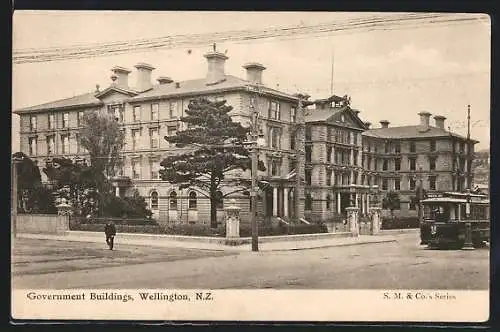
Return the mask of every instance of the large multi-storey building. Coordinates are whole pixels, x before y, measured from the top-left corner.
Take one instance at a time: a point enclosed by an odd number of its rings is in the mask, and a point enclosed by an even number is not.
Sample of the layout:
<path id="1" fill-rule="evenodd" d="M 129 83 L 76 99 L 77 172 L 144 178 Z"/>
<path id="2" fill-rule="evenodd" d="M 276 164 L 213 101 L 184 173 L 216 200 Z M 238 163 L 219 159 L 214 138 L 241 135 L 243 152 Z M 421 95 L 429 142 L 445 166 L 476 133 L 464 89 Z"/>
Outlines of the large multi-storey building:
<path id="1" fill-rule="evenodd" d="M 216 100 L 224 99 L 233 109 L 230 114 L 235 121 L 249 126 L 253 107 L 259 109 L 261 129 L 267 144 L 259 149 L 259 157 L 267 169 L 258 176 L 265 184 L 258 200 L 259 220 L 268 220 L 276 216 L 289 221 L 297 212 L 307 219 L 325 220 L 344 211 L 350 204 L 359 207 L 362 214 L 366 214 L 378 191 L 397 190 L 402 196 L 401 214 L 412 214 L 415 209 L 414 199 L 415 189 L 420 179 L 428 191 L 462 191 L 472 181 L 466 139 L 443 129 L 445 117 L 435 116 L 436 126 L 429 126 L 430 113 L 420 113 L 421 123 L 416 126 L 389 127 L 389 121 L 381 121 L 382 128 L 372 129 L 358 117 L 360 112 L 350 107 L 348 98 L 335 96 L 314 101 L 315 107 L 307 109 L 304 117 L 298 110 L 298 96 L 267 87 L 262 80 L 265 67 L 257 63 L 245 64 L 246 80 L 225 73 L 226 55 L 215 51 L 204 54 L 208 64 L 206 76 L 200 79 L 177 81 L 169 77 L 159 76 L 155 85 L 152 80 L 153 66 L 143 63 L 136 64 L 136 84 L 129 84 L 130 70 L 119 66 L 112 68 L 112 83 L 106 88 L 77 96 L 14 111 L 20 116 L 21 151 L 28 155 L 42 168 L 52 157 L 85 158 L 87 152 L 78 144 L 78 134 L 85 112 L 93 111 L 110 112 L 120 124 L 125 135 L 125 145 L 122 151 L 123 166 L 113 180 L 117 195 L 126 195 L 135 188 L 147 201 L 156 219 L 161 222 L 208 222 L 210 218 L 210 203 L 203 191 L 194 188 L 179 190 L 175 185 L 159 180 L 160 161 L 166 156 L 181 151 L 162 138 L 185 128 L 180 120 L 192 99 L 202 96 Z M 228 198 L 235 199 L 241 210 L 242 222 L 249 221 L 250 200 L 240 192 L 228 196 L 217 206 L 221 210 Z M 227 175 L 250 178 L 250 171 Z M 221 194 L 229 194 L 235 188 L 223 187 Z M 297 172 L 304 181 L 297 187 Z M 294 208 L 296 195 L 299 203 L 298 211 Z M 220 211 L 218 218 L 224 217 Z"/>
<path id="2" fill-rule="evenodd" d="M 399 193 L 401 201 L 400 209 L 396 212 L 406 216 L 416 214 L 416 188 L 421 183 L 423 188 L 428 192 L 464 191 L 472 184 L 473 178 L 470 167 L 472 159 L 474 146 L 479 141 L 471 140 L 469 145 L 466 138 L 446 130 L 445 129 L 445 117 L 438 115 L 434 116 L 435 126 L 430 125 L 431 114 L 428 112 L 420 112 L 420 125 L 389 127 L 389 121 L 385 120 L 380 121 L 381 127 L 367 130 L 363 133 L 363 169 L 367 173 L 364 179 L 366 184 L 377 184 L 382 193 L 392 190 Z"/>
<path id="3" fill-rule="evenodd" d="M 90 111 L 103 111 L 112 113 L 120 123 L 125 134 L 125 145 L 123 151 L 123 168 L 118 171 L 120 177 L 114 179 L 117 195 L 125 195 L 130 188 L 136 188 L 147 200 L 156 220 L 166 222 L 207 222 L 209 218 L 209 200 L 198 190 L 179 190 L 175 185 L 159 180 L 159 164 L 166 155 L 180 151 L 162 138 L 173 135 L 184 128 L 180 120 L 191 99 L 203 96 L 217 100 L 224 99 L 233 109 L 230 114 L 234 120 L 246 125 L 250 123 L 251 103 L 260 110 L 260 128 L 265 136 L 267 145 L 260 148 L 260 158 L 266 165 L 267 171 L 259 176 L 269 184 L 262 194 L 259 203 L 265 217 L 280 216 L 286 219 L 294 213 L 293 207 L 288 203 L 293 197 L 293 178 L 288 175 L 291 171 L 295 172 L 296 162 L 294 129 L 297 112 L 298 97 L 265 86 L 262 81 L 262 73 L 266 68 L 257 62 L 244 65 L 247 77 L 243 79 L 225 73 L 225 62 L 229 57 L 214 50 L 204 55 L 208 63 L 206 78 L 185 81 L 176 81 L 168 77 L 159 77 L 154 85 L 152 81 L 153 66 L 143 63 L 136 64 L 136 83 L 133 87 L 129 81 L 130 70 L 119 66 L 112 68 L 112 82 L 108 88 L 70 98 L 16 110 L 20 117 L 20 127 L 21 151 L 27 154 L 42 168 L 48 160 L 59 155 L 70 158 L 85 157 L 85 152 L 78 143 L 78 134 L 84 113 Z M 235 194 L 228 198 L 235 198 L 242 208 L 242 220 L 248 220 L 249 200 L 247 196 Z M 249 176 L 250 171 L 231 176 Z M 303 165 L 299 165 L 299 173 L 303 174 Z M 223 202 L 217 208 L 223 210 Z M 218 217 L 223 218 L 223 213 L 219 213 Z M 301 199 L 301 207 L 305 202 Z"/>

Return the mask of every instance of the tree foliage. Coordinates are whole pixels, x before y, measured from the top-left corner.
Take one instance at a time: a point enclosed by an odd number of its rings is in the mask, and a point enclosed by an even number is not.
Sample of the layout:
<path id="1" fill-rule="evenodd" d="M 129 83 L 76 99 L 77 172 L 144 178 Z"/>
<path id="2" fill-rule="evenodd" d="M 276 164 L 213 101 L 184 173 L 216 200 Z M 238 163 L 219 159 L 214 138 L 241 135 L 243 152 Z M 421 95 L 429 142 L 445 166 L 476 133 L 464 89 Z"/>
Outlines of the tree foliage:
<path id="1" fill-rule="evenodd" d="M 41 183 L 41 175 L 38 166 L 25 154 L 21 152 L 17 152 L 11 157 L 22 160 L 17 166 L 17 192 L 18 212 L 35 213 L 57 213 L 52 192 Z"/>
<path id="2" fill-rule="evenodd" d="M 52 184 L 59 196 L 64 198 L 74 207 L 76 214 L 83 214 L 87 213 L 91 210 L 90 203 L 90 198 L 95 198 L 95 193 L 98 183 L 99 176 L 94 168 L 90 167 L 83 163 L 76 163 L 72 160 L 68 158 L 54 158 L 46 166 L 43 170 Z"/>
<path id="3" fill-rule="evenodd" d="M 86 112 L 83 117 L 83 126 L 79 132 L 79 144 L 89 152 L 91 166 L 94 170 L 95 179 L 97 186 L 100 191 L 105 191 L 110 190 L 107 179 L 114 176 L 116 171 L 122 164 L 122 159 L 120 154 L 124 144 L 124 134 L 121 130 L 119 124 L 113 116 L 105 112 Z"/>
<path id="4" fill-rule="evenodd" d="M 147 208 L 147 204 L 144 197 L 140 196 L 138 191 L 136 189 L 131 197 L 118 197 L 113 195 L 109 193 L 102 194 L 102 208 L 100 216 L 104 217 L 127 218 L 151 218 L 152 212 Z"/>
<path id="5" fill-rule="evenodd" d="M 173 143 L 180 148 L 187 148 L 185 152 L 166 157 L 161 163 L 160 174 L 163 180 L 179 185 L 180 189 L 192 187 L 197 188 L 210 199 L 211 211 L 211 227 L 217 227 L 216 205 L 222 197 L 218 197 L 218 192 L 224 192 L 223 197 L 239 191 L 243 192 L 248 190 L 249 181 L 239 176 L 229 176 L 231 172 L 238 170 L 244 171 L 252 167 L 248 149 L 243 146 L 243 142 L 247 140 L 250 129 L 244 127 L 239 123 L 233 121 L 229 113 L 232 109 L 231 105 L 226 105 L 226 101 L 211 101 L 205 97 L 191 101 L 186 112 L 186 116 L 180 119 L 187 125 L 187 129 L 177 132 L 175 136 L 165 137 L 168 142 Z M 231 187 L 230 191 L 221 189 L 226 186 Z M 263 162 L 259 164 L 260 169 L 264 170 Z"/>
<path id="6" fill-rule="evenodd" d="M 400 198 L 398 193 L 393 191 L 388 191 L 390 192 L 387 192 L 383 199 L 382 204 L 382 208 L 390 210 L 391 216 L 393 219 L 394 217 L 394 210 L 399 209 L 400 207 Z"/>

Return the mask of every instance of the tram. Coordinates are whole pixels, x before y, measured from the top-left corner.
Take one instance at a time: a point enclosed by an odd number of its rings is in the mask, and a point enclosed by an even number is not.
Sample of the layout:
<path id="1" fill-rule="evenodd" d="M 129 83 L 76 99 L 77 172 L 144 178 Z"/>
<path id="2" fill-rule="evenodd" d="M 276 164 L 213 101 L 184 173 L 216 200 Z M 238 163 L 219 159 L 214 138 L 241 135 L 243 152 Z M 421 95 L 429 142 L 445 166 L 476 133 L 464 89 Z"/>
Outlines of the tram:
<path id="1" fill-rule="evenodd" d="M 466 242 L 467 232 L 467 228 L 470 227 L 470 241 L 475 248 L 483 246 L 490 241 L 490 202 L 487 195 L 479 194 L 452 192 L 446 192 L 441 194 L 428 195 L 425 199 L 422 200 L 420 206 L 423 210 L 423 217 L 420 223 L 420 231 L 421 245 L 427 245 L 431 248 L 450 248 L 459 249 L 463 248 Z"/>

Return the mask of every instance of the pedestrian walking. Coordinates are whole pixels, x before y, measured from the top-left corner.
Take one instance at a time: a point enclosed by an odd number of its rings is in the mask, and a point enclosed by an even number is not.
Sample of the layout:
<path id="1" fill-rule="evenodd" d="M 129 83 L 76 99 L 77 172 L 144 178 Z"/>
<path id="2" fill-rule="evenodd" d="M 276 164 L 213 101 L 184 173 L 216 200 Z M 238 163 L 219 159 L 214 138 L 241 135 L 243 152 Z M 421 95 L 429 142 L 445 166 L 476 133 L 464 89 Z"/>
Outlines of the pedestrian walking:
<path id="1" fill-rule="evenodd" d="M 116 228 L 113 222 L 108 220 L 105 226 L 105 229 L 104 229 L 106 237 L 106 243 L 107 243 L 110 250 L 113 250 L 114 244 L 114 238 L 116 234 Z"/>

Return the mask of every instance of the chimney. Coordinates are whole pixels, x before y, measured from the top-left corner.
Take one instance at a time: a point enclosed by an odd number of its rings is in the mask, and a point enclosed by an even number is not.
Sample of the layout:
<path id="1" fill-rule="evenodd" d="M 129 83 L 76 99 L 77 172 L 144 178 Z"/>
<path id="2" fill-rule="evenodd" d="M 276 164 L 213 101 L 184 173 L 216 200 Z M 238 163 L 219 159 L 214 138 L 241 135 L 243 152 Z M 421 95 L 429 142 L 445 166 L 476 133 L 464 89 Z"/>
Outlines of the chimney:
<path id="1" fill-rule="evenodd" d="M 173 82 L 172 78 L 163 76 L 161 76 L 157 78 L 157 80 L 161 85 L 165 84 L 169 84 Z"/>
<path id="2" fill-rule="evenodd" d="M 219 83 L 225 80 L 225 61 L 229 58 L 225 54 L 215 51 L 205 54 L 204 56 L 207 60 L 208 66 L 208 70 L 206 80 L 206 85 L 211 85 Z"/>
<path id="3" fill-rule="evenodd" d="M 386 120 L 381 120 L 379 123 L 381 124 L 381 128 L 388 128 L 388 126 L 390 122 Z"/>
<path id="4" fill-rule="evenodd" d="M 440 115 L 436 115 L 435 117 L 434 115 L 435 125 L 435 126 L 441 129 L 445 129 L 444 121 L 446 120 L 446 117 Z"/>
<path id="5" fill-rule="evenodd" d="M 352 111 L 356 114 L 354 115 L 359 116 L 360 111 L 356 109 L 352 109 Z"/>
<path id="6" fill-rule="evenodd" d="M 366 128 L 366 129 L 370 129 L 371 123 L 372 122 L 367 122 L 369 121 L 365 122 L 364 123 L 364 124 Z"/>
<path id="7" fill-rule="evenodd" d="M 424 128 L 421 128 L 425 131 L 429 129 L 429 121 L 431 114 L 432 113 L 426 112 L 421 112 L 417 114 L 420 116 L 420 125 Z"/>
<path id="8" fill-rule="evenodd" d="M 113 82 L 117 87 L 125 89 L 129 89 L 128 80 L 128 76 L 131 72 L 131 71 L 123 67 L 116 66 L 111 69 L 113 73 L 114 74 L 110 77 L 113 81 Z"/>
<path id="9" fill-rule="evenodd" d="M 137 80 L 136 89 L 141 92 L 144 91 L 151 89 L 153 85 L 152 84 L 151 76 L 152 72 L 155 68 L 149 64 L 145 63 L 139 63 L 134 66 L 137 70 Z"/>
<path id="10" fill-rule="evenodd" d="M 247 63 L 242 67 L 246 69 L 246 73 L 247 81 L 248 81 L 253 84 L 262 84 L 262 75 L 263 71 L 267 68 L 262 65 L 263 64 L 252 62 L 254 63 Z"/>

